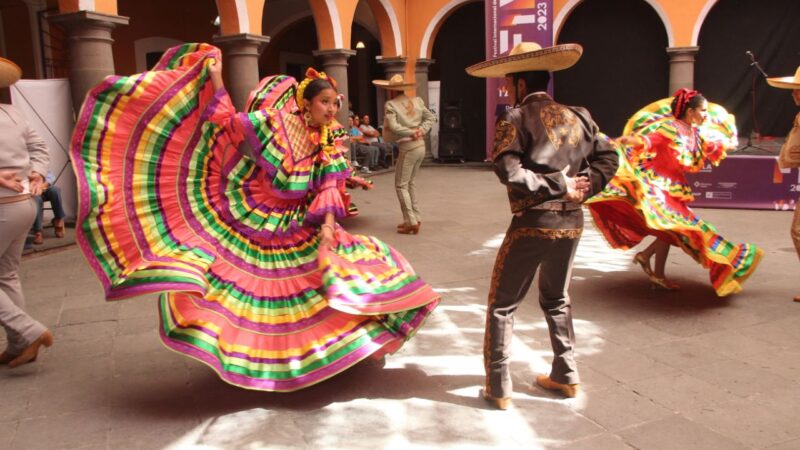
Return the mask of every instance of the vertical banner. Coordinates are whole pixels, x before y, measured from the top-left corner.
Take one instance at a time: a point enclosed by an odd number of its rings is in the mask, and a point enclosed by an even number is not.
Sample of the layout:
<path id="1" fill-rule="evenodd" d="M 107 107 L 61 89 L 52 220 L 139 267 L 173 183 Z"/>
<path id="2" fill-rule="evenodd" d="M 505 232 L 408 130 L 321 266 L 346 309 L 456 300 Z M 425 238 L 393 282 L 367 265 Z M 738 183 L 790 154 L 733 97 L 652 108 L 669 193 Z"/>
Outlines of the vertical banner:
<path id="1" fill-rule="evenodd" d="M 440 101 L 441 81 L 428 81 L 428 109 L 438 118 L 440 109 L 439 105 Z M 430 139 L 430 149 L 434 159 L 438 159 L 439 133 L 439 121 L 436 119 L 429 133 Z"/>
<path id="2" fill-rule="evenodd" d="M 486 58 L 490 59 L 506 55 L 517 44 L 524 41 L 537 43 L 543 47 L 551 46 L 553 42 L 553 0 L 485 0 L 486 10 L 485 16 L 486 24 Z M 487 159 L 491 158 L 492 148 L 494 137 L 494 126 L 497 116 L 506 109 L 513 100 L 508 98 L 504 79 L 488 78 L 486 85 L 486 155 Z"/>

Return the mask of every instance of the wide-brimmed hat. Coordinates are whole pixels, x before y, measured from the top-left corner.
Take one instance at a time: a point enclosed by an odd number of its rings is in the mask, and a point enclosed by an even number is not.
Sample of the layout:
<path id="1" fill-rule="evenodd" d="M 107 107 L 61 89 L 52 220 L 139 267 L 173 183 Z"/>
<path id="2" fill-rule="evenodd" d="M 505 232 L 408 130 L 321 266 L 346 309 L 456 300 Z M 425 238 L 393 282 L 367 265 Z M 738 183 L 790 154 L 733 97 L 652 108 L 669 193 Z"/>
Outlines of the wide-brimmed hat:
<path id="1" fill-rule="evenodd" d="M 767 82 L 772 86 L 777 88 L 786 89 L 800 89 L 800 65 L 796 71 L 794 76 L 779 77 L 767 78 Z"/>
<path id="2" fill-rule="evenodd" d="M 0 88 L 4 88 L 10 86 L 18 81 L 22 75 L 22 69 L 10 60 L 0 57 Z"/>
<path id="3" fill-rule="evenodd" d="M 508 55 L 484 61 L 465 68 L 468 74 L 476 77 L 487 78 L 501 78 L 508 74 L 531 71 L 556 71 L 568 68 L 575 64 L 581 56 L 583 49 L 579 44 L 563 44 L 543 48 L 536 42 L 521 42 L 512 48 Z"/>
<path id="4" fill-rule="evenodd" d="M 395 74 L 388 80 L 372 80 L 373 84 L 379 87 L 391 90 L 397 90 L 402 91 L 417 85 L 415 83 L 407 82 L 404 79 L 403 75 L 399 74 Z"/>

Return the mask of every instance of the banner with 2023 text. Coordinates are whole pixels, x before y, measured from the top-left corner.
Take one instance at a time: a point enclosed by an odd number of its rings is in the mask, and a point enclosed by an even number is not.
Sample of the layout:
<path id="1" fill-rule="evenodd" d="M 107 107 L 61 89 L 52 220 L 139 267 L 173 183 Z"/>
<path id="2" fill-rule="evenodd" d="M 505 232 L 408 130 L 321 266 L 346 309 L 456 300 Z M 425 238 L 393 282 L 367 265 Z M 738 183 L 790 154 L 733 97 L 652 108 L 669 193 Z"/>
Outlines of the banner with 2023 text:
<path id="1" fill-rule="evenodd" d="M 544 47 L 551 46 L 553 42 L 553 0 L 487 0 L 485 17 L 486 23 L 486 58 L 490 59 L 506 55 L 517 44 L 521 42 L 535 42 Z M 494 127 L 497 116 L 506 109 L 513 100 L 508 98 L 504 79 L 489 78 L 486 84 L 486 126 L 487 132 L 486 153 L 487 159 L 491 157 L 494 135 Z"/>

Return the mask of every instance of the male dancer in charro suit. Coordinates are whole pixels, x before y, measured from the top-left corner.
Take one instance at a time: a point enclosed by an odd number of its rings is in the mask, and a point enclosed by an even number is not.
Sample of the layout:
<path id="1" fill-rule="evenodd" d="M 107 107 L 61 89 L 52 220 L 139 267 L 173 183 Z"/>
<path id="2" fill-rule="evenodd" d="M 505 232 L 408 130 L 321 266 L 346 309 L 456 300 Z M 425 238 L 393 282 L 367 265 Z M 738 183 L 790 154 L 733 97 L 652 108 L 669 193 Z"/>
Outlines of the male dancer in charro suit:
<path id="1" fill-rule="evenodd" d="M 567 397 L 575 397 L 580 383 L 573 352 L 575 343 L 570 300 L 567 292 L 573 259 L 583 227 L 582 201 L 601 190 L 614 175 L 618 166 L 618 160 L 612 144 L 598 129 L 587 110 L 558 104 L 546 93 L 551 71 L 572 67 L 582 53 L 582 47 L 573 43 L 544 48 L 534 43 L 520 43 L 507 56 L 483 62 L 467 68 L 468 74 L 479 77 L 505 77 L 510 97 L 518 106 L 503 113 L 496 124 L 493 158 L 495 172 L 507 189 L 513 217 L 495 263 L 489 292 L 484 350 L 486 377 L 482 397 L 496 408 L 507 409 L 511 404 L 510 346 L 513 329 L 514 313 L 524 298 L 536 273 L 539 268 L 539 302 L 548 324 L 554 357 L 550 374 L 537 376 L 536 383 L 544 388 L 557 390 Z"/>

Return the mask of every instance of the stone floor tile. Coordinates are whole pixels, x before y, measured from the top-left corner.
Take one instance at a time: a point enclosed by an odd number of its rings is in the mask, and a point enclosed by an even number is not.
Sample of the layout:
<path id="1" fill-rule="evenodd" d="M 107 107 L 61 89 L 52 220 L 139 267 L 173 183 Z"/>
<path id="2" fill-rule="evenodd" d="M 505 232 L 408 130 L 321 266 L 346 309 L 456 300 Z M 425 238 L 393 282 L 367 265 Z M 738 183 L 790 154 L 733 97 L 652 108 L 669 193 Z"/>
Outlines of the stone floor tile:
<path id="1" fill-rule="evenodd" d="M 60 326 L 53 329 L 56 340 L 60 343 L 68 341 L 81 341 L 102 339 L 106 338 L 110 338 L 114 335 L 117 325 L 117 321 L 113 320 L 106 321 L 85 323 Z"/>
<path id="2" fill-rule="evenodd" d="M 719 388 L 705 381 L 682 373 L 640 380 L 629 385 L 638 393 L 649 398 L 656 403 L 665 407 L 674 412 L 679 412 L 707 405 L 727 402 L 737 398 L 734 394 Z"/>
<path id="3" fill-rule="evenodd" d="M 769 450 L 797 450 L 800 446 L 800 439 L 793 439 L 788 441 L 787 441 L 766 447 Z"/>
<path id="4" fill-rule="evenodd" d="M 158 333 L 158 318 L 152 315 L 141 317 L 126 317 L 122 310 L 120 313 L 120 318 L 116 323 L 115 336 L 121 336 L 134 335 L 147 332 L 154 333 Z"/>
<path id="5" fill-rule="evenodd" d="M 709 406 L 685 412 L 684 416 L 688 419 L 715 431 L 748 447 L 763 448 L 800 437 L 800 430 L 797 426 L 797 416 L 787 416 L 771 406 L 764 405 L 745 399 L 738 399 L 727 403 Z"/>
<path id="6" fill-rule="evenodd" d="M 636 321 L 619 324 L 604 330 L 603 338 L 615 343 L 624 348 L 638 349 L 639 348 L 662 344 L 676 340 L 675 336 L 655 328 L 642 321 Z"/>
<path id="7" fill-rule="evenodd" d="M 106 303 L 100 305 L 68 309 L 64 309 L 61 314 L 59 324 L 63 326 L 96 322 L 116 321 L 118 317 L 118 308 L 116 304 L 112 303 Z"/>
<path id="8" fill-rule="evenodd" d="M 654 360 L 638 352 L 626 349 L 612 343 L 607 343 L 600 352 L 594 355 L 582 356 L 579 352 L 577 358 L 580 365 L 585 365 L 621 382 L 628 382 L 676 372 L 676 369 Z"/>
<path id="9" fill-rule="evenodd" d="M 646 423 L 620 432 L 621 437 L 636 449 L 661 450 L 683 450 L 687 449 L 720 450 L 732 450 L 748 448 L 732 439 L 727 435 L 723 435 L 691 421 L 680 415 L 676 415 L 656 421 Z"/>
<path id="10" fill-rule="evenodd" d="M 778 391 L 792 381 L 746 362 L 735 360 L 730 360 L 710 365 L 684 370 L 688 374 L 706 381 L 720 388 L 731 392 L 741 397 L 748 397 L 760 394 L 767 394 Z"/>
<path id="11" fill-rule="evenodd" d="M 741 328 L 709 333 L 687 339 L 684 341 L 687 348 L 705 348 L 712 349 L 718 353 L 729 357 L 733 359 L 746 360 L 751 356 L 767 353 L 768 354 L 774 350 L 774 344 L 758 338 L 744 334 L 748 326 L 742 326 Z"/>
<path id="12" fill-rule="evenodd" d="M 588 449 L 595 450 L 629 450 L 633 448 L 617 435 L 610 433 L 603 433 L 587 438 L 573 441 L 562 444 L 554 443 L 554 448 L 558 448 L 560 450 L 584 450 Z"/>
<path id="13" fill-rule="evenodd" d="M 582 415 L 596 422 L 607 430 L 615 431 L 645 422 L 652 421 L 669 416 L 673 413 L 664 407 L 657 404 L 648 398 L 636 392 L 625 386 L 619 386 L 586 393 L 586 407 L 580 411 Z"/>
<path id="14" fill-rule="evenodd" d="M 30 402 L 22 418 L 27 419 L 43 417 L 57 416 L 67 413 L 75 413 L 88 410 L 107 408 L 109 404 L 109 394 L 107 385 L 96 382 L 76 382 L 64 381 L 46 386 L 46 389 L 37 390 L 31 397 Z"/>
<path id="15" fill-rule="evenodd" d="M 671 342 L 644 348 L 637 350 L 645 355 L 671 367 L 682 370 L 705 366 L 730 360 L 730 357 L 720 354 L 710 347 L 696 343 L 689 345 L 687 339 L 683 339 Z"/>
<path id="16" fill-rule="evenodd" d="M 56 448 L 74 448 L 91 444 L 98 444 L 106 442 L 109 426 L 108 408 L 98 408 L 79 412 L 30 419 L 20 421 L 17 433 L 13 442 L 12 447 L 29 450 L 50 450 Z"/>
<path id="17" fill-rule="evenodd" d="M 8 421 L 4 420 L 0 420 L 0 448 L 10 448 L 12 444 L 18 425 L 18 420 Z"/>

